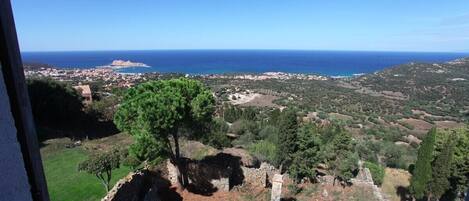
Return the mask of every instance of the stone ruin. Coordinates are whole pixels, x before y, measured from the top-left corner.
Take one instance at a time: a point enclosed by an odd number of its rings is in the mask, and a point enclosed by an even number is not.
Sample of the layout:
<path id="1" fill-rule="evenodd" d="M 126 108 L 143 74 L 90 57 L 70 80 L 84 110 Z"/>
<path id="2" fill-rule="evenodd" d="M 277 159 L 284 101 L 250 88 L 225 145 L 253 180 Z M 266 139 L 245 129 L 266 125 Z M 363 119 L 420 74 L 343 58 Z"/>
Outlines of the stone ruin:
<path id="1" fill-rule="evenodd" d="M 279 201 L 281 200 L 281 196 L 283 180 L 283 175 L 279 174 L 275 174 L 273 177 L 272 183 L 271 200 L 272 201 Z"/>
<path id="2" fill-rule="evenodd" d="M 272 188 L 281 189 L 272 192 L 274 197 L 280 197 L 281 191 L 282 175 L 278 176 L 278 169 L 267 163 L 259 163 L 251 159 L 243 161 L 241 157 L 221 152 L 213 156 L 208 156 L 201 160 L 196 160 L 184 159 L 184 167 L 187 171 L 187 175 L 189 180 L 189 185 L 187 188 L 192 192 L 208 195 L 216 191 L 228 192 L 235 186 L 242 186 L 246 185 L 254 187 L 260 187 L 264 188 L 272 186 Z M 167 160 L 163 166 L 164 177 L 161 174 L 155 175 L 154 171 L 143 170 L 131 173 L 119 181 L 115 185 L 101 201 L 132 201 L 161 200 L 159 196 L 166 189 L 179 185 L 179 181 L 180 173 L 174 164 Z"/>
<path id="3" fill-rule="evenodd" d="M 186 165 L 187 170 L 188 170 L 189 184 L 196 190 L 204 192 L 209 191 L 222 191 L 227 192 L 231 190 L 234 186 L 247 185 L 264 188 L 268 187 L 272 184 L 273 176 L 279 171 L 274 167 L 267 163 L 262 163 L 256 167 L 247 167 L 247 164 L 256 164 L 250 162 L 242 161 L 240 157 L 235 156 L 228 154 L 222 152 L 214 156 L 209 156 L 199 161 L 188 161 Z M 168 171 L 168 179 L 172 185 L 177 185 L 179 176 L 180 174 L 177 168 L 169 160 L 165 163 Z"/>
<path id="4" fill-rule="evenodd" d="M 359 185 L 371 187 L 375 196 L 377 200 L 382 201 L 386 201 L 388 200 L 381 191 L 381 189 L 376 185 L 374 183 L 371 173 L 369 169 L 365 167 L 363 167 L 363 162 L 361 161 L 359 161 L 359 171 L 356 177 L 352 179 L 351 180 L 352 184 L 355 185 Z"/>
<path id="5" fill-rule="evenodd" d="M 147 193 L 151 188 L 154 182 L 151 176 L 149 171 L 145 170 L 139 171 L 134 173 L 132 172 L 124 178 L 118 181 L 114 186 L 108 193 L 101 201 L 137 201 L 144 200 L 145 198 L 149 199 Z M 151 200 L 159 201 L 160 199 L 156 193 Z M 157 191 L 154 188 L 153 191 Z"/>
<path id="6" fill-rule="evenodd" d="M 216 191 L 228 192 L 235 186 L 247 185 L 254 187 L 272 187 L 271 196 L 271 201 L 279 201 L 281 197 L 283 180 L 284 175 L 279 174 L 278 170 L 268 163 L 262 163 L 257 167 L 245 167 L 239 158 L 225 153 L 220 153 L 214 156 L 208 156 L 201 161 L 186 160 L 185 167 L 188 171 L 189 184 L 188 189 L 199 194 L 204 194 L 208 195 Z M 154 200 L 158 201 L 163 200 L 158 196 L 166 189 L 170 189 L 170 187 L 179 185 L 178 179 L 180 174 L 178 170 L 168 159 L 164 166 L 166 170 L 164 178 L 161 174 L 155 176 L 154 171 L 144 170 L 138 171 L 130 174 L 116 183 L 116 184 L 101 201 L 147 201 Z M 360 160 L 358 175 L 350 181 L 354 185 L 371 187 L 376 198 L 381 201 L 385 201 L 388 199 L 382 193 L 379 187 L 374 184 L 371 174 L 368 168 L 364 167 Z M 318 180 L 323 184 L 332 184 L 334 176 L 324 175 Z"/>

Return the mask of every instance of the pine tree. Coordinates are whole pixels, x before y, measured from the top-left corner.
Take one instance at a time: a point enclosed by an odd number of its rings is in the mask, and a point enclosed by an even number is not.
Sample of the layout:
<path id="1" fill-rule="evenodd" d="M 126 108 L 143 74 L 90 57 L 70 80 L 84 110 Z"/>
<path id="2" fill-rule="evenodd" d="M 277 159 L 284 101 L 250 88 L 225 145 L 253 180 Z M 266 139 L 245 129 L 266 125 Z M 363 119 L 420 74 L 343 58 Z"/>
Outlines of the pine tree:
<path id="1" fill-rule="evenodd" d="M 288 165 L 291 161 L 291 155 L 295 152 L 296 148 L 296 144 L 297 134 L 298 123 L 296 118 L 296 114 L 294 110 L 284 110 L 281 114 L 279 121 L 279 139 L 277 152 L 276 157 L 276 161 L 279 166 L 283 169 L 283 165 L 284 166 L 288 167 Z"/>
<path id="2" fill-rule="evenodd" d="M 454 147 L 455 147 L 452 136 L 450 136 L 444 145 L 443 149 L 439 155 L 438 155 L 433 163 L 433 169 L 432 174 L 433 178 L 430 184 L 430 190 L 431 194 L 437 198 L 440 198 L 450 187 L 450 183 L 448 179 L 451 174 L 451 166 Z"/>
<path id="3" fill-rule="evenodd" d="M 297 181 L 305 177 L 312 179 L 315 179 L 316 175 L 316 168 L 317 164 L 321 161 L 321 154 L 320 150 L 322 143 L 316 128 L 313 124 L 306 124 L 298 129 L 296 144 L 297 148 L 296 152 L 292 156 L 292 161 L 291 165 L 288 170 L 290 175 Z"/>
<path id="4" fill-rule="evenodd" d="M 414 196 L 415 198 L 420 199 L 427 195 L 428 189 L 428 185 L 431 180 L 432 176 L 432 168 L 431 163 L 433 159 L 433 154 L 435 147 L 434 147 L 436 139 L 436 129 L 432 128 L 428 133 L 424 139 L 418 151 L 418 156 L 410 183 L 410 191 Z"/>

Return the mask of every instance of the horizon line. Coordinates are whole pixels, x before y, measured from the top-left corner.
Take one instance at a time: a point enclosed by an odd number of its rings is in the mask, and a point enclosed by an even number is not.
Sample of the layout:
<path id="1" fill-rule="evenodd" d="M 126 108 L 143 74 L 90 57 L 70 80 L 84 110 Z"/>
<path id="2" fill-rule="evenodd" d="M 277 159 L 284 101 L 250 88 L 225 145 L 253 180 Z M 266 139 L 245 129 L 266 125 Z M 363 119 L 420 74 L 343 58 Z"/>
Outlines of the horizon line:
<path id="1" fill-rule="evenodd" d="M 413 50 L 350 50 L 328 49 L 265 49 L 261 48 L 257 49 L 251 49 L 247 48 L 245 49 L 237 48 L 229 49 L 207 48 L 193 49 L 187 48 L 189 49 L 110 49 L 88 50 L 43 50 L 45 51 L 39 50 L 30 50 L 20 51 L 20 53 L 42 53 L 65 52 L 114 52 L 137 51 L 316 51 L 347 52 L 388 52 L 411 53 L 459 53 L 463 54 L 465 53 L 469 53 L 469 51 L 435 51 Z"/>

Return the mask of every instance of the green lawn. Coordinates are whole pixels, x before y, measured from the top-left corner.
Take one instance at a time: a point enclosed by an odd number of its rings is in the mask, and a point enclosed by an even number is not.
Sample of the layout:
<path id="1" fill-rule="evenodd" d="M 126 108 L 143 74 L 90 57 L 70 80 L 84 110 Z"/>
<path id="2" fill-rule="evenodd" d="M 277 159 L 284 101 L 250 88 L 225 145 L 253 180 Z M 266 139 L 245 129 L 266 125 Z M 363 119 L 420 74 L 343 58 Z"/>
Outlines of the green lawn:
<path id="1" fill-rule="evenodd" d="M 43 163 L 50 197 L 52 201 L 89 201 L 100 200 L 106 193 L 100 181 L 93 175 L 77 171 L 77 167 L 79 163 L 87 158 L 86 152 L 80 147 L 75 148 L 68 149 L 70 148 L 55 149 L 52 151 L 48 150 L 45 154 L 42 155 Z M 122 167 L 113 171 L 112 181 L 112 185 L 114 185 L 116 181 L 122 178 L 130 172 L 130 168 Z"/>

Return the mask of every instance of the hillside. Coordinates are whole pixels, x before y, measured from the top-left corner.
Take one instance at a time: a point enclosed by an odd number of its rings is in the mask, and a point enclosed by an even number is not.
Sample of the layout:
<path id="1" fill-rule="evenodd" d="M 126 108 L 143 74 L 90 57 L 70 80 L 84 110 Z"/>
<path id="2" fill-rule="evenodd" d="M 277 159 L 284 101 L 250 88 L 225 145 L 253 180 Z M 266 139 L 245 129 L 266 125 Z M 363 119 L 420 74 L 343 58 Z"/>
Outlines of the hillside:
<path id="1" fill-rule="evenodd" d="M 413 108 L 422 110 L 433 115 L 444 116 L 450 116 L 466 120 L 469 114 L 469 58 L 465 58 L 445 63 L 411 63 L 398 66 L 391 68 L 372 74 L 367 75 L 354 79 L 352 83 L 359 86 L 383 93 L 389 92 L 401 94 L 408 99 L 406 105 Z"/>

